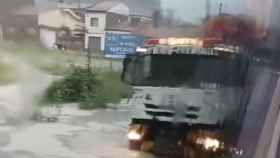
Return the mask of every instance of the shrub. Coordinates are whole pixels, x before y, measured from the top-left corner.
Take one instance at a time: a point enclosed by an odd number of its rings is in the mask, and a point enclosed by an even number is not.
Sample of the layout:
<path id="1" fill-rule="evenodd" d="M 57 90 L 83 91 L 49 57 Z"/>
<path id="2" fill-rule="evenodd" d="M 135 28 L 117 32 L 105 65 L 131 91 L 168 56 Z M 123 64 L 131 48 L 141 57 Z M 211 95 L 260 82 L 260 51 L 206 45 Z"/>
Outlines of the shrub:
<path id="1" fill-rule="evenodd" d="M 46 94 L 44 101 L 51 102 L 77 102 L 84 101 L 88 96 L 85 95 L 92 95 L 96 92 L 96 88 L 98 87 L 100 83 L 96 78 L 95 74 L 91 71 L 89 71 L 86 69 L 76 67 L 72 70 L 74 71 L 68 75 L 66 75 L 64 79 L 56 81 L 53 82 L 51 86 L 47 89 Z"/>
<path id="2" fill-rule="evenodd" d="M 120 73 L 116 72 L 105 72 L 95 73 L 91 70 L 89 71 L 83 68 L 75 67 L 73 72 L 68 75 L 63 79 L 58 81 L 53 82 L 51 86 L 47 89 L 46 94 L 43 101 L 49 103 L 59 103 L 72 102 L 76 102 L 80 103 L 80 108 L 85 109 L 105 108 L 108 103 L 118 103 L 123 98 L 129 98 L 132 94 L 132 87 L 121 82 L 120 77 Z"/>

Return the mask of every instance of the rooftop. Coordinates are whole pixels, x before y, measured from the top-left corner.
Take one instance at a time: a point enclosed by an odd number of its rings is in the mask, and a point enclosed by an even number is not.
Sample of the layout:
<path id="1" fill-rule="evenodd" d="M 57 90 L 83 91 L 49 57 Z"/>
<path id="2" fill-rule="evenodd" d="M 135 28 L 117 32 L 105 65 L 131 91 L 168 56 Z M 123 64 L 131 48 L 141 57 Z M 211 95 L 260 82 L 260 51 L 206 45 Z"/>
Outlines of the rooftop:
<path id="1" fill-rule="evenodd" d="M 89 7 L 87 7 L 88 12 L 89 11 L 106 12 L 110 12 L 119 14 L 124 15 L 129 15 L 130 11 L 127 5 L 121 2 L 115 1 L 103 1 L 92 5 Z"/>

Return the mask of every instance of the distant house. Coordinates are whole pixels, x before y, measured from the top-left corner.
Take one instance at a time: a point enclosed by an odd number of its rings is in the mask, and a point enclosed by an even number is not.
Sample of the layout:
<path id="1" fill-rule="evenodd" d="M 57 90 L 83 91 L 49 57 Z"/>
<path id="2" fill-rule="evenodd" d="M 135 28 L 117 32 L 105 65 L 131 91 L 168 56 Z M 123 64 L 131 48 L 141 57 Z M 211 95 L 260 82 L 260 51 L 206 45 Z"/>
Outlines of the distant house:
<path id="1" fill-rule="evenodd" d="M 85 39 L 85 48 L 86 48 L 93 52 L 99 52 L 104 51 L 105 47 L 105 39 L 106 33 L 107 33 L 128 34 L 130 33 L 129 26 L 129 9 L 124 3 L 120 3 L 115 1 L 105 1 L 92 6 L 86 8 L 85 19 L 86 32 Z"/>
<path id="2" fill-rule="evenodd" d="M 122 0 L 128 7 L 130 10 L 130 19 L 132 26 L 139 25 L 137 24 L 147 23 L 147 21 L 152 21 L 154 11 L 156 10 L 160 10 L 161 9 L 161 5 L 160 0 Z"/>
<path id="3" fill-rule="evenodd" d="M 38 14 L 38 23 L 40 35 L 40 40 L 43 45 L 48 48 L 53 48 L 56 46 L 62 46 L 71 49 L 79 49 L 83 48 L 84 26 L 83 19 L 80 15 L 76 13 L 74 9 L 65 7 L 63 8 L 55 8 L 42 11 Z"/>
<path id="4" fill-rule="evenodd" d="M 11 40 L 16 39 L 16 40 L 20 39 L 24 40 L 29 39 L 35 39 L 40 41 L 46 48 L 53 48 L 56 46 L 62 46 L 71 49 L 81 49 L 86 48 L 94 52 L 104 52 L 106 48 L 106 39 L 110 39 L 110 37 L 130 38 L 134 40 L 126 41 L 128 42 L 136 40 L 136 36 L 132 37 L 132 34 L 135 34 L 135 28 L 152 25 L 152 15 L 155 8 L 160 8 L 160 0 L 132 0 L 81 0 L 79 4 L 74 0 L 64 0 L 63 3 L 59 0 L 33 0 L 33 3 L 15 8 L 11 9 L 8 15 L 0 16 L 0 38 Z M 132 43 L 126 44 L 132 46 Z M 130 34 L 131 36 L 124 36 Z M 120 42 L 119 44 L 125 44 Z"/>

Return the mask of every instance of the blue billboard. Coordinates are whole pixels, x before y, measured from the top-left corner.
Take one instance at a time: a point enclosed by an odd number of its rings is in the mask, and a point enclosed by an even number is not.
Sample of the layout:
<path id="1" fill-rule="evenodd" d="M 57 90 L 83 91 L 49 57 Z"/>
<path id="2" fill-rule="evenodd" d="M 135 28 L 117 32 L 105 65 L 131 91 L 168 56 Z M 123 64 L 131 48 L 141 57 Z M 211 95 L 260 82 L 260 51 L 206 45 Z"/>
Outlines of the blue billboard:
<path id="1" fill-rule="evenodd" d="M 143 45 L 144 39 L 144 37 L 142 36 L 131 34 L 124 34 L 110 33 L 106 33 L 105 42 L 105 55 L 106 57 L 115 58 L 123 58 L 128 54 L 134 54 L 136 51 L 137 46 L 139 46 Z"/>

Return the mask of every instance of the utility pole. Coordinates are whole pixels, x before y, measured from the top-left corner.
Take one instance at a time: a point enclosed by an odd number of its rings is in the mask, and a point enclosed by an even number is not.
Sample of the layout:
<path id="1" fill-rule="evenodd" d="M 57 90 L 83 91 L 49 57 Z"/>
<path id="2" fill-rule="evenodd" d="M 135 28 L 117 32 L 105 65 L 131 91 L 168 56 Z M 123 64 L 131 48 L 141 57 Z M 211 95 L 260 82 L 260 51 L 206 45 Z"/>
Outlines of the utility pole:
<path id="1" fill-rule="evenodd" d="M 210 13 L 211 7 L 210 0 L 206 0 L 206 15 L 205 20 L 208 21 L 210 17 Z"/>
<path id="2" fill-rule="evenodd" d="M 222 13 L 223 8 L 223 4 L 224 3 L 220 2 L 219 7 L 219 15 L 223 14 Z"/>

